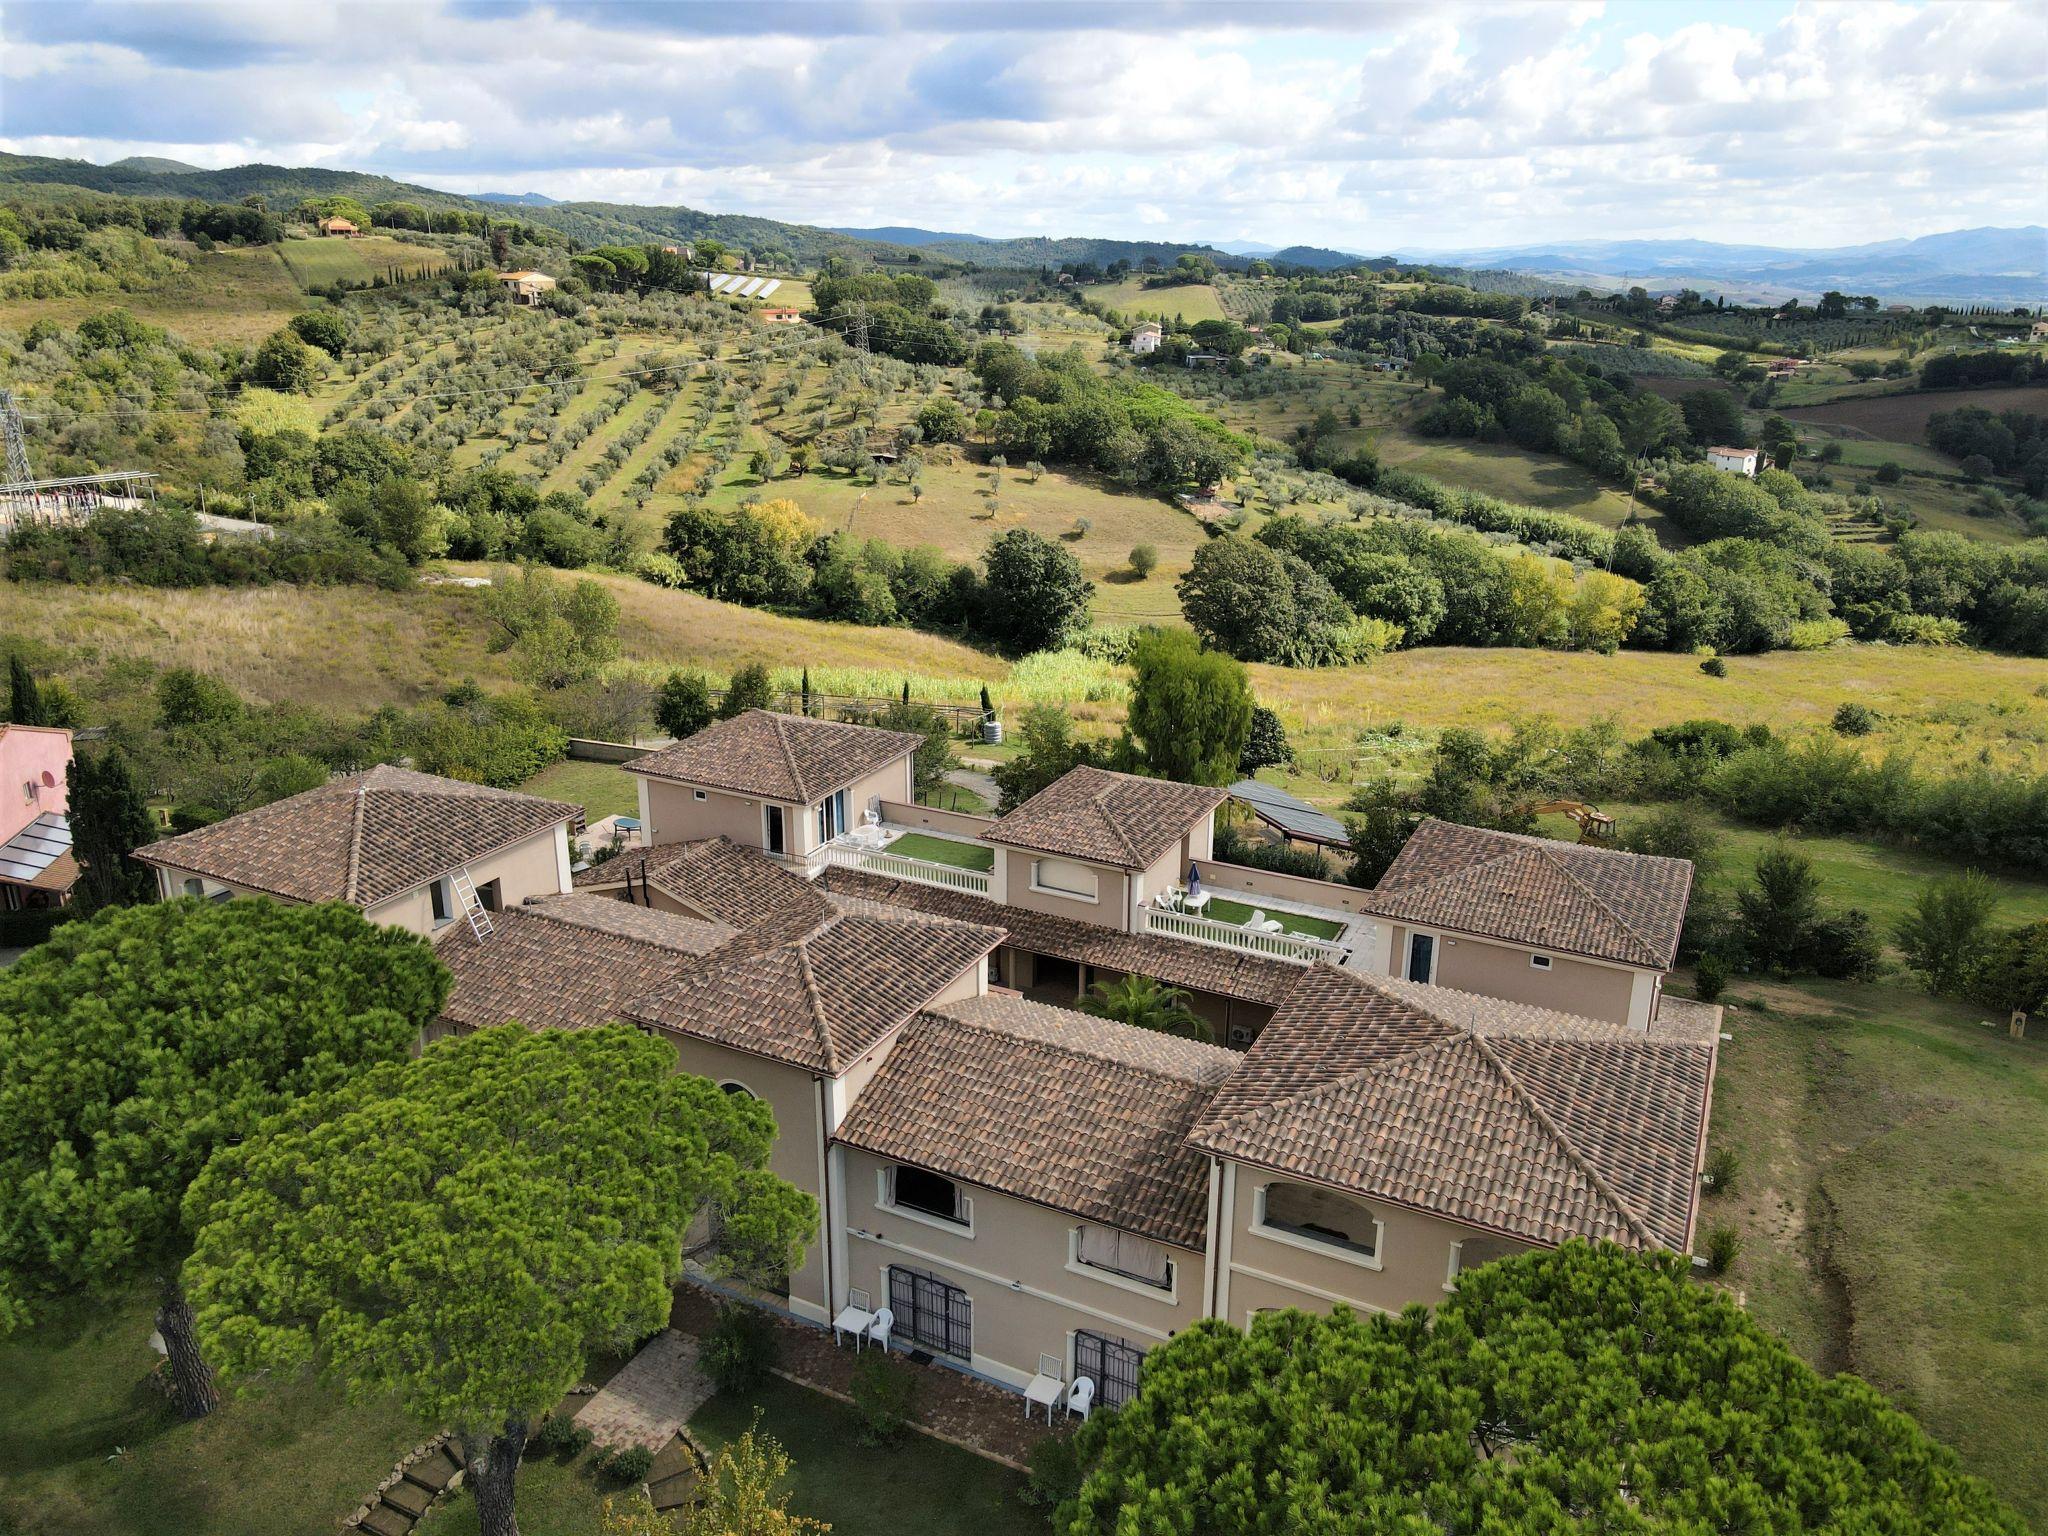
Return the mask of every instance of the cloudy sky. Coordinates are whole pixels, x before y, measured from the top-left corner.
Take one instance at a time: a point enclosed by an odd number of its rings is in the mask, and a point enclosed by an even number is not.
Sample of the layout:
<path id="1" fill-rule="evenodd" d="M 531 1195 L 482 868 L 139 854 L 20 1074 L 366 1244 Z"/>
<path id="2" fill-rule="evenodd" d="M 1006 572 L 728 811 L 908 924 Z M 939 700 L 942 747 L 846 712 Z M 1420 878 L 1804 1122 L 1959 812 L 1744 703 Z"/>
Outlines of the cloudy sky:
<path id="1" fill-rule="evenodd" d="M 0 12 L 0 148 L 101 161 L 148 153 L 215 168 L 255 160 L 369 170 L 456 191 L 498 190 L 691 207 L 832 225 L 909 224 L 990 234 L 1084 234 L 1421 251 L 1575 238 L 1684 236 L 1811 247 L 2048 216 L 2048 0 L 1913 4 L 1655 0 L 1538 4 L 1032 3 L 540 4 L 411 0 L 403 4 L 92 4 L 71 0 L 7 0 Z"/>

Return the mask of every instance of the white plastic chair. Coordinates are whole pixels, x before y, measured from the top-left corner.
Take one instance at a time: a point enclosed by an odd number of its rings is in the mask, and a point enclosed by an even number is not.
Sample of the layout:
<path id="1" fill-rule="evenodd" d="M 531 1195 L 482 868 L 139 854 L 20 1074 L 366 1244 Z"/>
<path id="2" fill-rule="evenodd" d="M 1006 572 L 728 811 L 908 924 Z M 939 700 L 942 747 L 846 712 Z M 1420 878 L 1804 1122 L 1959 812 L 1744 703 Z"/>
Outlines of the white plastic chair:
<path id="1" fill-rule="evenodd" d="M 1265 931 L 1266 917 L 1262 909 L 1254 909 L 1244 924 L 1248 929 L 1259 931 Z"/>
<path id="2" fill-rule="evenodd" d="M 1024 1415 L 1028 1419 L 1034 1406 L 1043 1405 L 1050 1426 L 1054 1406 L 1062 1396 L 1064 1367 L 1061 1358 L 1041 1353 L 1037 1374 L 1027 1385 L 1024 1395 Z"/>
<path id="3" fill-rule="evenodd" d="M 888 1351 L 893 1327 L 893 1310 L 885 1306 L 877 1311 L 867 1330 L 867 1337 L 878 1344 L 885 1353 Z"/>
<path id="4" fill-rule="evenodd" d="M 1067 1415 L 1071 1417 L 1078 1414 L 1085 1422 L 1089 1416 L 1095 1392 L 1095 1383 L 1090 1376 L 1078 1376 L 1068 1393 L 1065 1404 Z"/>

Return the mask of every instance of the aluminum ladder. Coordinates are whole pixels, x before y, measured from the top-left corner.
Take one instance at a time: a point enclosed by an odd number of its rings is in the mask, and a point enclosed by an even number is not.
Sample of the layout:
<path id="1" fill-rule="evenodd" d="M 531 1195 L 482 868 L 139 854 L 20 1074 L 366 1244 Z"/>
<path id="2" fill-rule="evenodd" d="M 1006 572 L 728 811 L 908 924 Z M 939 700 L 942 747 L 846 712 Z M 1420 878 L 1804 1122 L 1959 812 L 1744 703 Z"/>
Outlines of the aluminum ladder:
<path id="1" fill-rule="evenodd" d="M 494 931 L 491 913 L 482 905 L 472 878 L 466 866 L 455 872 L 451 880 L 451 885 L 458 907 L 466 917 L 474 937 L 480 942 L 492 936 Z"/>

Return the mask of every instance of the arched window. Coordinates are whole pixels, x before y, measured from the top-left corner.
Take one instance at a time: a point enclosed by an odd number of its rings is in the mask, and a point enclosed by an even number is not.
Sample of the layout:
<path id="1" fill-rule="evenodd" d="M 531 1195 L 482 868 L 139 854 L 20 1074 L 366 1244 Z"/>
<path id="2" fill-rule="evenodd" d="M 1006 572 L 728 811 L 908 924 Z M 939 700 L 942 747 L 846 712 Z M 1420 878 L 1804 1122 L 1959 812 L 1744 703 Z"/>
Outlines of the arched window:
<path id="1" fill-rule="evenodd" d="M 736 1081 L 729 1080 L 720 1083 L 721 1091 L 730 1096 L 752 1099 L 759 1097 L 745 1085 Z"/>

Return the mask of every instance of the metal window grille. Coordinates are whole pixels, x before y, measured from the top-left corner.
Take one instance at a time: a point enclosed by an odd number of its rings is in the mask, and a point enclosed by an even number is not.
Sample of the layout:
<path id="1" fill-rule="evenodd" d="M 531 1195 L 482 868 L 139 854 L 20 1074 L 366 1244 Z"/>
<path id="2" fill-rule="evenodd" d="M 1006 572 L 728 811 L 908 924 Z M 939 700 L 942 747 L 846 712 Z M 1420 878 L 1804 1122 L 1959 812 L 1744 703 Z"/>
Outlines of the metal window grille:
<path id="1" fill-rule="evenodd" d="M 926 1273 L 892 1266 L 889 1271 L 890 1304 L 896 1329 L 925 1348 L 962 1360 L 972 1360 L 971 1300 L 965 1291 Z"/>
<path id="2" fill-rule="evenodd" d="M 1075 1338 L 1075 1375 L 1094 1378 L 1097 1390 L 1096 1402 L 1105 1407 L 1117 1407 L 1136 1394 L 1143 1353 L 1124 1341 L 1085 1331 L 1077 1331 Z"/>

